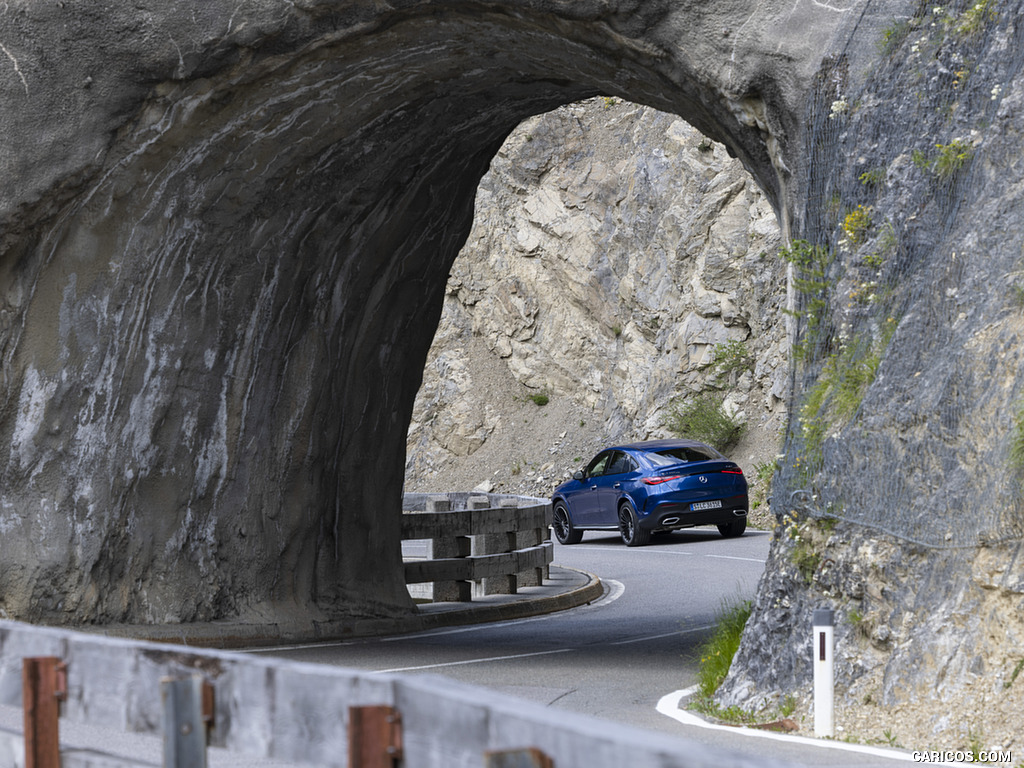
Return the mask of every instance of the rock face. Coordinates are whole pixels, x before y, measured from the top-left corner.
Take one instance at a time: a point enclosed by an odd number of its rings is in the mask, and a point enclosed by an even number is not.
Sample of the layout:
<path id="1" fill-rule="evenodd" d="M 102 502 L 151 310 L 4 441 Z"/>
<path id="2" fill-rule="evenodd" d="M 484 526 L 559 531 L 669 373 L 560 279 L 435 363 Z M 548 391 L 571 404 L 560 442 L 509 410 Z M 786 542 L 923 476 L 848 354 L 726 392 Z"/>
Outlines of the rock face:
<path id="1" fill-rule="evenodd" d="M 810 675 L 808 617 L 819 604 L 837 609 L 842 705 L 872 702 L 875 727 L 865 737 L 966 746 L 973 740 L 1019 749 L 1020 651 L 1024 632 L 1022 466 L 1021 247 L 1017 234 L 1024 197 L 1020 156 L 1024 93 L 1020 5 L 985 2 L 951 6 L 920 5 L 879 30 L 863 28 L 850 38 L 849 48 L 875 47 L 879 57 L 871 69 L 856 68 L 839 53 L 827 62 L 808 112 L 807 201 L 795 230 L 808 242 L 798 250 L 797 390 L 786 460 L 775 484 L 773 510 L 784 515 L 737 662 L 721 694 L 723 703 L 772 703 L 780 693 L 806 690 Z"/>
<path id="2" fill-rule="evenodd" d="M 778 453 L 788 398 L 784 262 L 777 258 L 779 236 L 774 212 L 740 164 L 677 117 L 611 98 L 596 98 L 525 121 L 502 145 L 477 193 L 473 229 L 449 276 L 444 310 L 413 414 L 407 461 L 406 489 L 439 491 L 488 479 L 496 490 L 548 495 L 554 481 L 572 472 L 606 441 L 668 435 L 665 424 L 672 406 L 710 388 L 728 396 L 724 407 L 749 426 L 746 440 L 737 447 L 749 467 Z M 714 349 L 738 343 L 750 362 L 725 375 L 714 363 Z M 543 409 L 525 401 L 538 394 L 554 401 Z"/>
<path id="3" fill-rule="evenodd" d="M 947 697 L 960 728 L 1013 678 L 1013 655 L 1023 636 L 1020 587 L 1021 487 L 1020 227 L 1024 40 L 1021 0 L 930 5 L 906 0 L 556 2 L 456 3 L 299 1 L 106 3 L 102 8 L 12 0 L 0 14 L 0 269 L 3 275 L 0 413 L 0 611 L 34 621 L 180 621 L 283 614 L 333 618 L 410 610 L 401 579 L 398 518 L 408 427 L 452 262 L 469 233 L 476 186 L 507 134 L 525 118 L 598 94 L 616 96 L 681 116 L 736 155 L 757 181 L 793 244 L 791 291 L 798 322 L 794 411 L 773 507 L 790 520 L 780 531 L 738 662 L 722 696 L 746 704 L 805 684 L 809 667 L 778 649 L 805 649 L 808 608 L 829 599 L 845 617 L 866 616 L 877 655 L 859 649 L 860 636 L 842 635 L 841 656 L 866 660 L 842 673 L 843 686 L 877 673 L 886 707 L 911 706 L 914 696 Z M 507 350 L 531 332 L 530 307 L 510 299 Z M 652 390 L 619 388 L 640 412 Z M 618 290 L 639 300 L 644 288 L 620 279 Z M 524 231 L 521 248 L 544 244 L 542 234 Z M 650 342 L 626 324 L 621 343 Z"/>

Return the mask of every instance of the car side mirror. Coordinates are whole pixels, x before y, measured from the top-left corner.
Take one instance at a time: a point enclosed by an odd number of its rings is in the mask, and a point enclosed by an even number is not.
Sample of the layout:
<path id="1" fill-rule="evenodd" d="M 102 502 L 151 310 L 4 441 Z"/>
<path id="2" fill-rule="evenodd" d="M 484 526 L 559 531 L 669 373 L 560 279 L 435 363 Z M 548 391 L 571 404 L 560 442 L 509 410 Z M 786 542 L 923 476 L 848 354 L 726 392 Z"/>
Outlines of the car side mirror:
<path id="1" fill-rule="evenodd" d="M 578 470 L 573 473 L 573 479 L 581 482 L 584 478 L 584 473 L 582 470 Z"/>

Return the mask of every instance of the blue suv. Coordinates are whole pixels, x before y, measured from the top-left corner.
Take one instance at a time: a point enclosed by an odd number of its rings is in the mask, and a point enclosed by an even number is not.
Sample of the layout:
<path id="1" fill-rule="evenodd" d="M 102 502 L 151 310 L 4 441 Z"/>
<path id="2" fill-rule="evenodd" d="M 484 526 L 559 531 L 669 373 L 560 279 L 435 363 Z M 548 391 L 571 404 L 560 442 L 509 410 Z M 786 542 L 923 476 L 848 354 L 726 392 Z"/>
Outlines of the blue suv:
<path id="1" fill-rule="evenodd" d="M 748 487 L 741 468 L 712 447 L 697 441 L 674 439 L 641 442 L 609 447 L 598 453 L 583 470 L 577 471 L 571 479 L 556 488 L 553 495 L 553 526 L 556 539 L 562 544 L 578 544 L 586 530 L 618 530 L 627 547 L 648 544 L 652 533 L 704 525 L 716 525 L 724 537 L 738 537 L 745 531 L 748 506 Z"/>

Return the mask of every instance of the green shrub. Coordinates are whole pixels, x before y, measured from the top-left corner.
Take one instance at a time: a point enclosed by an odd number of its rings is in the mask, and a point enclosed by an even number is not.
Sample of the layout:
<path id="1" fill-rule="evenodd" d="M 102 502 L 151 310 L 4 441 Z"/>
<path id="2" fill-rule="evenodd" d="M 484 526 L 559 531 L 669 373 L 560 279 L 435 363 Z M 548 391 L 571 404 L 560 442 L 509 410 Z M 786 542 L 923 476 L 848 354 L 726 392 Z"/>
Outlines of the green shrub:
<path id="1" fill-rule="evenodd" d="M 999 15 L 993 6 L 993 0 L 981 0 L 962 13 L 953 25 L 953 33 L 961 37 L 969 38 L 979 34 L 989 22 L 995 22 Z"/>
<path id="2" fill-rule="evenodd" d="M 846 424 L 855 416 L 868 389 L 874 380 L 885 351 L 895 332 L 897 325 L 895 318 L 888 318 L 879 331 L 879 338 L 873 343 L 848 343 L 840 352 L 831 354 L 825 361 L 817 381 L 810 389 L 799 412 L 800 435 L 803 439 L 803 453 L 810 463 L 804 467 L 804 471 L 813 471 L 813 466 L 820 455 L 827 434 L 835 428 Z M 1024 442 L 1022 442 L 1020 466 L 1024 467 Z"/>
<path id="3" fill-rule="evenodd" d="M 771 494 L 772 484 L 775 472 L 779 469 L 779 460 L 775 458 L 772 462 L 756 462 L 754 469 L 754 480 L 751 484 L 750 493 L 750 500 L 751 510 L 756 510 L 769 501 Z M 753 523 L 752 519 L 748 525 Z"/>
<path id="4" fill-rule="evenodd" d="M 955 139 L 948 144 L 935 144 L 939 152 L 932 162 L 932 171 L 939 179 L 948 179 L 958 173 L 970 160 L 973 156 L 973 147 L 968 143 L 960 139 Z"/>
<path id="5" fill-rule="evenodd" d="M 666 427 L 676 435 L 701 441 L 713 446 L 724 453 L 738 441 L 744 429 L 744 424 L 730 417 L 722 407 L 724 395 L 711 391 L 706 391 L 686 401 L 673 403 Z"/>
<path id="6" fill-rule="evenodd" d="M 765 482 L 770 482 L 780 467 L 780 463 L 778 457 L 770 462 L 759 462 L 755 464 L 755 476 L 758 481 Z"/>
<path id="7" fill-rule="evenodd" d="M 538 406 L 544 406 L 548 404 L 549 400 L 549 396 L 543 393 L 530 395 L 529 398 Z"/>
<path id="8" fill-rule="evenodd" d="M 791 716 L 795 710 L 797 705 L 797 701 L 794 695 L 789 694 L 779 703 L 779 711 L 783 718 Z"/>
<path id="9" fill-rule="evenodd" d="M 861 357 L 841 355 L 842 361 L 837 365 L 835 373 L 835 390 L 833 394 L 833 406 L 836 413 L 842 420 L 849 420 L 857 411 L 870 384 L 874 381 L 881 358 L 881 352 L 875 351 Z"/>
<path id="10" fill-rule="evenodd" d="M 804 582 L 809 585 L 813 582 L 814 575 L 821 561 L 821 554 L 814 549 L 813 545 L 807 542 L 801 541 L 794 548 L 791 554 L 791 560 L 797 568 Z"/>
<path id="11" fill-rule="evenodd" d="M 912 155 L 912 160 L 915 165 L 923 170 L 930 171 L 937 179 L 946 180 L 956 175 L 972 159 L 974 150 L 971 144 L 961 139 L 955 139 L 948 144 L 935 144 L 936 152 L 930 155 L 920 150 L 913 150 Z"/>
<path id="12" fill-rule="evenodd" d="M 880 252 L 874 252 L 876 253 L 865 254 L 863 257 L 863 261 L 864 265 L 872 269 L 878 270 L 884 265 L 884 254 Z"/>
<path id="13" fill-rule="evenodd" d="M 1010 445 L 1010 453 L 1009 458 L 1011 469 L 1020 476 L 1024 476 L 1024 401 L 1017 406 L 1013 419 L 1013 428 Z"/>
<path id="14" fill-rule="evenodd" d="M 822 454 L 822 450 L 828 427 L 826 405 L 832 382 L 823 374 L 810 390 L 799 412 L 799 433 L 803 440 L 802 457 L 798 457 L 796 465 L 803 473 L 812 472 Z"/>
<path id="15" fill-rule="evenodd" d="M 879 53 L 884 56 L 888 56 L 896 51 L 906 38 L 912 28 L 912 23 L 908 20 L 895 21 L 883 31 L 883 35 L 878 44 Z"/>
<path id="16" fill-rule="evenodd" d="M 716 370 L 718 379 L 721 380 L 733 373 L 740 374 L 753 368 L 755 358 L 748 352 L 744 343 L 738 340 L 731 340 L 723 343 L 716 344 L 713 348 L 711 366 Z"/>
<path id="17" fill-rule="evenodd" d="M 885 167 L 877 167 L 864 172 L 858 177 L 861 184 L 867 187 L 878 187 L 886 180 L 887 171 Z"/>
<path id="18" fill-rule="evenodd" d="M 800 359 L 806 359 L 810 350 L 814 348 L 822 323 L 828 308 L 828 297 L 830 285 L 826 275 L 832 259 L 832 252 L 824 246 L 814 246 L 804 240 L 796 240 L 787 248 L 780 249 L 779 256 L 794 266 L 793 286 L 800 295 L 800 308 L 793 314 L 805 320 L 807 325 L 807 333 L 794 348 L 794 356 Z"/>

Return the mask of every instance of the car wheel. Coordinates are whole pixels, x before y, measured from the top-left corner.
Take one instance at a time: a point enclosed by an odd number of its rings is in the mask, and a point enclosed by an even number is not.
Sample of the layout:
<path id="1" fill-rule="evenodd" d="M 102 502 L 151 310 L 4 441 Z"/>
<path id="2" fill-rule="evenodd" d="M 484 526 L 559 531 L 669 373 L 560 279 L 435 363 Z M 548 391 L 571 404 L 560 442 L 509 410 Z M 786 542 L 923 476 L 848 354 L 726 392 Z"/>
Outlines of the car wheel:
<path id="1" fill-rule="evenodd" d="M 746 528 L 746 518 L 741 518 L 725 524 L 719 524 L 718 528 L 722 536 L 728 538 L 740 537 L 744 532 Z"/>
<path id="2" fill-rule="evenodd" d="M 619 510 L 619 524 L 620 534 L 624 543 L 629 547 L 642 546 L 646 545 L 650 539 L 650 532 L 640 527 L 632 510 L 628 504 L 623 504 Z"/>
<path id="3" fill-rule="evenodd" d="M 574 528 L 570 518 L 566 507 L 561 503 L 554 505 L 553 514 L 553 528 L 556 539 L 560 544 L 567 545 L 577 544 L 582 540 L 583 532 Z"/>

